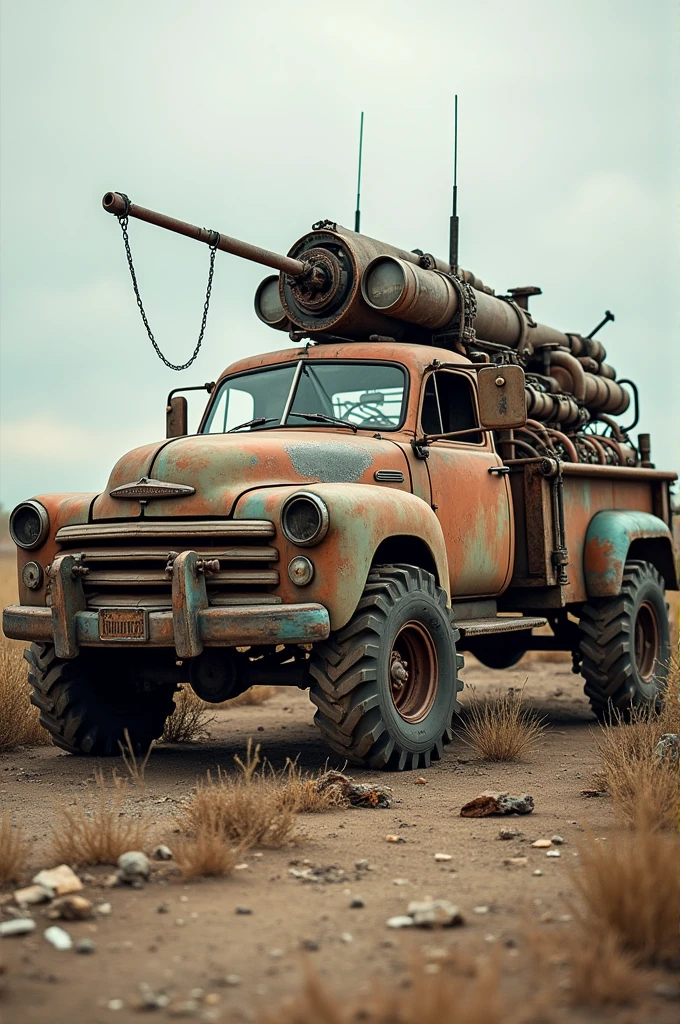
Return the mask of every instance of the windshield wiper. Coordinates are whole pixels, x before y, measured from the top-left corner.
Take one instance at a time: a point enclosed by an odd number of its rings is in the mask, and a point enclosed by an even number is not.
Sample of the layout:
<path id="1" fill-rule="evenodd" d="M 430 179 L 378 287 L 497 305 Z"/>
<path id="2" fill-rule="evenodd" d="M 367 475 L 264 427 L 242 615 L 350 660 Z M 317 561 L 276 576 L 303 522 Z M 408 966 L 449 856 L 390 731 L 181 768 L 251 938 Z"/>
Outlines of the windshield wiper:
<path id="1" fill-rule="evenodd" d="M 307 413 L 291 412 L 289 416 L 296 416 L 311 421 L 333 423 L 349 427 L 357 434 L 358 429 L 357 426 L 349 421 L 341 418 L 318 413 Z"/>
<path id="2" fill-rule="evenodd" d="M 267 423 L 276 421 L 279 417 L 257 417 L 229 429 L 227 432 L 232 432 L 250 427 L 254 427 L 261 426 Z"/>

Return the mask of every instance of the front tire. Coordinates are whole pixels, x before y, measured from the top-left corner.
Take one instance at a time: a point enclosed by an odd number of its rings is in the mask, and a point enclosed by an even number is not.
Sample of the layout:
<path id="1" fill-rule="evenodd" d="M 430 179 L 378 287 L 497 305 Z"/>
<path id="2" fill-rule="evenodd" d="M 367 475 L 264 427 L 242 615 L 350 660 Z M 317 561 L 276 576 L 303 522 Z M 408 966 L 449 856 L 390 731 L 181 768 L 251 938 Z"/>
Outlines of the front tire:
<path id="1" fill-rule="evenodd" d="M 310 695 L 318 710 L 314 718 L 330 747 L 346 758 L 357 760 L 373 768 L 398 770 L 424 768 L 443 756 L 444 746 L 452 741 L 451 719 L 460 709 L 456 694 L 463 686 L 457 676 L 464 659 L 456 653 L 457 630 L 452 628 L 445 594 L 430 573 L 407 564 L 376 567 L 369 576 L 364 593 L 349 624 L 311 651 L 310 673 L 313 679 Z"/>
<path id="2" fill-rule="evenodd" d="M 134 753 L 146 753 L 152 741 L 162 734 L 166 719 L 174 709 L 173 695 L 174 685 L 153 686 L 148 688 L 136 686 L 131 672 L 123 659 L 113 658 L 100 659 L 82 654 L 78 658 L 65 660 L 57 657 L 52 644 L 31 644 L 24 654 L 29 664 L 28 681 L 32 687 L 31 702 L 40 709 L 40 723 L 50 734 L 54 744 L 71 753 L 95 756 L 120 756 L 120 744 L 126 745 L 124 733 L 127 728 Z"/>
<path id="3" fill-rule="evenodd" d="M 670 631 L 663 579 L 652 564 L 640 561 L 630 561 L 625 564 L 620 595 L 614 598 L 595 600 L 583 606 L 580 619 L 582 666 L 582 674 L 585 680 L 585 693 L 597 718 L 605 722 L 628 717 L 635 708 L 655 709 L 661 701 L 666 684 L 670 654 Z"/>

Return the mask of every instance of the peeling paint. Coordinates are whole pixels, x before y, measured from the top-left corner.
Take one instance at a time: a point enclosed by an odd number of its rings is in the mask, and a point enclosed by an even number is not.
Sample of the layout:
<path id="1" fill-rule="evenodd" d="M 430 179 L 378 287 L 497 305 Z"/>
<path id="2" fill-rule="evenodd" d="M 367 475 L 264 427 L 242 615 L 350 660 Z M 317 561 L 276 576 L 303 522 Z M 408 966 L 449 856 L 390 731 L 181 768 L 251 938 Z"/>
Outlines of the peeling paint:
<path id="1" fill-rule="evenodd" d="M 285 449 L 289 456 L 293 468 L 300 476 L 318 480 L 323 483 L 355 483 L 374 463 L 374 453 L 367 447 L 360 444 L 347 444 L 339 441 L 310 443 L 304 441 L 285 445 Z"/>

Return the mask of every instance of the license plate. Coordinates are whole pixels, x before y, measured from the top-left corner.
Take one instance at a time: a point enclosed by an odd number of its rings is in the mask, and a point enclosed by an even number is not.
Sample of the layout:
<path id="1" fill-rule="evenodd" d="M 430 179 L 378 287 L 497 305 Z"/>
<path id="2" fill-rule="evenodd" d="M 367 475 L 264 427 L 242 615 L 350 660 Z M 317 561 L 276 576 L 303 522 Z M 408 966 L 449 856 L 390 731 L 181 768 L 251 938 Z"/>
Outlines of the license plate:
<path id="1" fill-rule="evenodd" d="M 140 608 L 126 608 L 124 609 L 99 609 L 99 636 L 101 640 L 136 641 L 148 640 L 148 617 L 146 609 Z"/>

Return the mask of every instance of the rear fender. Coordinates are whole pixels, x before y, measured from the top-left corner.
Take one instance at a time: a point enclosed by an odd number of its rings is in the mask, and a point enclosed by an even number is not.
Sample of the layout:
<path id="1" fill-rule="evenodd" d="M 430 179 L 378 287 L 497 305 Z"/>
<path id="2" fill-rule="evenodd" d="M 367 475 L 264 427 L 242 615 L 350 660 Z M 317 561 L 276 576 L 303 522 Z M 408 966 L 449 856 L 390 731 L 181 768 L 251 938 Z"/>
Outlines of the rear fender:
<path id="1" fill-rule="evenodd" d="M 625 562 L 630 559 L 644 560 L 654 565 L 664 578 L 666 585 L 669 589 L 679 589 L 673 554 L 672 538 L 668 526 L 659 518 L 647 512 L 628 510 L 606 510 L 598 512 L 591 520 L 587 532 L 584 550 L 584 574 L 588 597 L 598 598 L 614 596 L 620 594 Z"/>
<path id="2" fill-rule="evenodd" d="M 287 603 L 309 601 L 321 603 L 329 612 L 332 630 L 337 630 L 346 624 L 352 616 L 364 589 L 375 553 L 381 543 L 391 537 L 417 537 L 427 548 L 436 571 L 437 582 L 450 599 L 448 565 L 445 543 L 440 523 L 427 503 L 409 492 L 366 484 L 338 483 L 257 489 L 239 498 L 234 514 L 235 519 L 266 519 L 274 522 L 277 529 L 276 546 L 279 552 L 280 585 L 275 592 Z M 289 496 L 303 490 L 314 493 L 324 500 L 329 510 L 330 525 L 326 537 L 315 547 L 298 547 L 287 540 L 280 529 L 281 506 Z M 288 579 L 287 564 L 295 555 L 304 555 L 312 561 L 315 573 L 312 583 L 299 588 Z"/>

